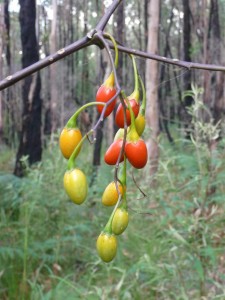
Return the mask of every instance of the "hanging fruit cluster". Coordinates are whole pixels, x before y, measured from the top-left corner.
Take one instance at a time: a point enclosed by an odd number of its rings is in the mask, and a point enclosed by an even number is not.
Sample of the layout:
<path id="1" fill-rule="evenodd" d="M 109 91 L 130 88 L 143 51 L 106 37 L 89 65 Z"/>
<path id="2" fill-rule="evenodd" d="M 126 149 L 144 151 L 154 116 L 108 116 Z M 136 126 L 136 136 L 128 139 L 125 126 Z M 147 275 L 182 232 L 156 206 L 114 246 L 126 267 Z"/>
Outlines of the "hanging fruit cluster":
<path id="1" fill-rule="evenodd" d="M 106 38 L 110 38 L 114 45 L 115 51 L 115 60 L 113 70 L 107 79 L 99 88 L 96 95 L 96 101 L 88 103 L 77 110 L 67 123 L 60 135 L 59 142 L 60 148 L 63 155 L 68 161 L 68 166 L 64 176 L 64 188 L 69 198 L 76 204 L 80 205 L 85 201 L 88 191 L 88 186 L 86 177 L 82 170 L 76 168 L 76 159 L 81 149 L 84 140 L 95 131 L 92 129 L 83 137 L 77 125 L 77 119 L 82 110 L 86 109 L 87 107 L 95 105 L 98 111 L 101 115 L 100 120 L 107 117 L 112 113 L 116 106 L 116 102 L 120 101 L 115 114 L 115 122 L 119 129 L 116 134 L 113 142 L 107 150 L 104 156 L 105 163 L 109 165 L 116 166 L 115 171 L 115 180 L 109 183 L 105 189 L 102 196 L 102 204 L 106 206 L 115 206 L 105 227 L 97 239 L 96 247 L 99 255 L 104 262 L 110 262 L 116 256 L 117 248 L 117 236 L 123 233 L 128 226 L 129 218 L 126 192 L 126 178 L 127 160 L 135 169 L 141 169 L 146 165 L 148 156 L 146 144 L 141 137 L 145 127 L 145 120 L 146 98 L 143 82 L 138 74 L 135 59 L 131 54 L 134 73 L 134 90 L 130 96 L 126 97 L 124 91 L 118 91 L 115 84 L 116 74 L 115 70 L 118 64 L 118 52 L 115 40 L 109 35 L 105 35 Z M 139 85 L 141 82 L 142 100 L 140 105 L 140 96 Z M 117 174 L 118 167 L 120 171 L 118 176 Z"/>

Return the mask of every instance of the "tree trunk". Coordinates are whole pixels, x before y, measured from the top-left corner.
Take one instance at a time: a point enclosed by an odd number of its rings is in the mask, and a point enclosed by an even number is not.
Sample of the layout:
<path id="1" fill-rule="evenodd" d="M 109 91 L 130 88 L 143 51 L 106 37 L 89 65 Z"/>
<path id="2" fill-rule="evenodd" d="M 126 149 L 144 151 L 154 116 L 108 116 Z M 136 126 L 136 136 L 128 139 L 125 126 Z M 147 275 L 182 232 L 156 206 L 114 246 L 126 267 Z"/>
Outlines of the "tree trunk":
<path id="1" fill-rule="evenodd" d="M 101 163 L 101 150 L 103 135 L 103 122 L 101 122 L 96 132 L 96 136 L 95 137 L 96 139 L 94 147 L 93 162 L 93 166 L 99 166 Z M 98 120 L 100 116 L 99 112 L 96 117 L 96 120 Z"/>
<path id="2" fill-rule="evenodd" d="M 41 84 L 39 72 L 24 79 L 22 89 L 23 108 L 22 117 L 22 130 L 20 138 L 19 148 L 17 153 L 16 162 L 14 173 L 18 176 L 24 176 L 24 166 L 22 160 L 23 156 L 27 156 L 29 164 L 31 164 L 41 160 L 42 151 L 41 138 L 41 114 L 42 102 L 40 96 Z M 35 26 L 36 13 L 35 0 L 20 0 L 20 9 L 19 18 L 21 29 L 22 55 L 22 67 L 24 68 L 38 61 L 39 57 L 38 45 L 36 37 Z"/>
<path id="3" fill-rule="evenodd" d="M 170 103 L 167 102 L 168 90 L 169 90 L 167 84 L 171 82 L 167 80 L 164 87 L 161 87 L 158 91 L 159 104 L 160 118 L 160 128 L 162 127 L 165 131 L 167 135 L 169 142 L 173 143 L 173 139 L 170 133 L 168 125 L 168 119 L 170 123 Z M 170 35 L 171 29 L 173 25 L 173 19 L 174 15 L 173 12 L 174 6 L 172 6 L 169 21 L 170 19 L 169 25 L 166 32 L 164 37 L 162 38 L 165 40 L 165 44 L 163 52 L 163 57 L 167 57 L 169 56 L 170 44 L 169 45 L 170 39 Z M 166 64 L 161 64 L 159 74 L 160 82 L 164 82 L 165 81 L 166 73 L 168 66 L 164 65 Z M 164 107 L 168 108 L 169 113 L 166 112 Z"/>
<path id="4" fill-rule="evenodd" d="M 88 60 L 88 50 L 89 49 L 85 48 L 82 51 L 82 72 L 81 77 L 82 81 L 81 86 L 81 96 L 82 102 L 85 98 L 87 102 L 88 88 L 89 73 Z M 86 0 L 83 2 L 85 14 L 84 15 L 84 24 L 83 35 L 84 37 L 87 33 L 88 29 L 88 5 L 87 0 Z"/>
<path id="5" fill-rule="evenodd" d="M 207 8 L 208 2 L 209 1 L 205 0 L 203 2 L 203 10 L 204 14 L 203 15 L 204 29 L 204 33 L 203 38 L 204 36 L 203 43 L 203 63 L 207 64 L 209 63 L 211 59 L 210 50 L 210 42 L 209 44 L 211 30 L 210 26 L 211 12 L 211 10 L 208 17 Z M 205 105 L 210 109 L 211 103 L 211 73 L 207 70 L 203 72 L 204 76 L 203 82 L 204 92 L 203 98 L 204 100 Z M 210 116 L 206 113 L 204 116 L 205 121 L 209 121 Z"/>
<path id="6" fill-rule="evenodd" d="M 213 64 L 224 65 L 224 61 L 222 61 L 221 56 L 221 32 L 220 25 L 219 10 L 220 12 L 218 0 L 211 0 L 211 24 L 210 24 L 212 32 L 211 39 L 211 46 L 212 56 L 214 59 L 212 62 Z M 215 77 L 215 83 L 212 88 L 213 100 L 213 115 L 215 123 L 217 123 L 222 117 L 224 113 L 225 109 L 225 89 L 224 85 L 225 77 L 225 72 L 216 72 Z"/>
<path id="7" fill-rule="evenodd" d="M 124 2 L 121 2 L 121 3 L 118 7 L 115 13 L 115 17 L 117 26 L 114 29 L 114 35 L 116 39 L 117 40 L 123 45 L 125 41 L 124 38 L 125 23 L 124 8 Z M 123 54 L 121 53 L 119 53 L 119 59 L 118 63 L 117 74 L 119 82 L 122 82 L 123 76 Z"/>
<path id="8" fill-rule="evenodd" d="M 2 57 L 3 51 L 4 38 L 4 34 L 3 34 L 1 35 L 0 36 L 0 78 L 3 78 L 3 61 Z M 0 141 L 2 140 L 3 128 L 3 104 L 2 106 L 3 100 L 3 93 L 0 93 Z M 0 3 L 0 27 L 3 33 L 4 33 L 5 29 L 4 22 L 4 3 Z"/>
<path id="9" fill-rule="evenodd" d="M 99 166 L 101 162 L 100 160 L 101 158 L 101 151 L 103 135 L 103 130 L 105 122 L 106 120 L 107 124 L 107 129 L 106 142 L 108 146 L 112 141 L 113 139 L 112 129 L 113 127 L 113 120 L 111 114 L 107 119 L 107 120 L 104 119 L 98 127 L 96 131 L 96 135 L 95 136 L 96 140 L 94 145 L 93 162 L 93 166 Z M 98 77 L 102 79 L 102 83 L 98 83 L 99 87 L 106 79 L 110 73 L 110 64 L 106 62 L 108 62 L 106 50 L 102 50 L 101 55 L 100 61 L 101 63 L 101 67 L 99 71 L 99 75 Z M 96 123 L 100 116 L 97 112 L 95 121 Z M 103 79 L 102 77 L 103 73 L 104 74 L 104 78 Z"/>
<path id="10" fill-rule="evenodd" d="M 15 137 L 17 133 L 18 129 L 18 124 L 15 120 L 15 115 L 14 115 L 17 111 L 14 104 L 16 101 L 16 96 L 14 95 L 15 89 L 15 87 L 7 88 L 4 92 L 4 97 L 5 101 L 2 104 L 3 108 L 4 122 L 3 126 L 4 138 L 4 142 L 9 145 L 15 145 Z M 11 58 L 10 31 L 10 23 L 9 4 L 9 0 L 4 0 L 4 30 L 5 42 L 4 40 L 5 46 L 4 52 L 6 55 L 6 60 L 7 66 L 6 71 L 7 75 L 12 73 L 11 68 Z"/>
<path id="11" fill-rule="evenodd" d="M 147 48 L 148 40 L 148 8 L 149 0 L 144 0 L 144 36 L 145 48 L 144 50 L 148 49 Z"/>
<path id="12" fill-rule="evenodd" d="M 184 15 L 183 22 L 183 60 L 186 61 L 191 61 L 191 21 L 191 12 L 189 2 L 189 0 L 183 0 L 183 11 Z M 180 115 L 181 121 L 185 121 L 185 133 L 187 138 L 190 138 L 190 130 L 189 126 L 191 117 L 190 116 L 187 112 L 187 108 L 192 105 L 193 99 L 191 96 L 186 96 L 184 100 L 184 105 L 181 105 L 180 111 Z M 183 91 L 191 90 L 191 71 L 184 73 L 183 78 Z"/>
<path id="13" fill-rule="evenodd" d="M 189 0 L 183 0 L 183 10 L 184 14 L 183 23 L 183 57 L 184 61 L 191 61 L 191 53 L 190 55 L 191 49 L 191 21 L 190 23 L 191 17 L 191 13 L 189 4 Z M 184 91 L 186 90 L 190 90 L 191 88 L 191 72 L 186 72 L 183 76 L 183 87 Z M 192 97 L 186 97 L 185 100 L 185 106 L 190 106 L 192 103 Z"/>
<path id="14" fill-rule="evenodd" d="M 159 117 L 158 94 L 157 90 L 158 82 L 158 62 L 153 60 L 148 60 L 146 63 L 146 93 L 148 104 L 146 112 L 147 124 L 151 130 L 151 134 L 148 145 L 148 153 L 150 164 L 150 175 L 154 175 L 156 172 L 158 167 L 159 149 L 158 143 L 159 127 Z M 157 54 L 158 50 L 159 23 L 160 7 L 160 0 L 156 0 L 154 1 L 150 1 L 148 8 L 149 19 L 148 22 L 148 40 L 147 51 L 153 54 Z"/>
<path id="15" fill-rule="evenodd" d="M 58 113 L 57 115 L 58 107 L 58 100 L 57 79 L 57 66 L 55 63 L 50 65 L 50 118 L 51 134 L 52 134 L 56 131 L 57 125 Z M 50 44 L 50 52 L 51 54 L 56 52 L 57 51 L 56 38 L 57 18 L 57 0 L 53 0 L 52 2 L 53 16 L 51 25 Z"/>
<path id="16" fill-rule="evenodd" d="M 11 59 L 10 46 L 10 24 L 9 7 L 9 0 L 4 0 L 4 19 L 6 34 L 6 59 L 8 67 L 10 67 L 11 63 Z"/>

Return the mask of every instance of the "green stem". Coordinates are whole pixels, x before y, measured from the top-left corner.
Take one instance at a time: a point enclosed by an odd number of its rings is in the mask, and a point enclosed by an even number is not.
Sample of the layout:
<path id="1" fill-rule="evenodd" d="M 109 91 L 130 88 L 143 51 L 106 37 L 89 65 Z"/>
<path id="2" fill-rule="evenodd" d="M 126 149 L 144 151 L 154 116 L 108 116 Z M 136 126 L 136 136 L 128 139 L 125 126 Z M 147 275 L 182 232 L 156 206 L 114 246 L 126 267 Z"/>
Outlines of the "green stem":
<path id="1" fill-rule="evenodd" d="M 104 229 L 103 230 L 104 233 L 112 234 L 112 224 L 113 218 L 118 207 L 121 201 L 122 195 L 120 195 L 118 200 L 115 206 L 109 219 Z"/>
<path id="2" fill-rule="evenodd" d="M 126 186 L 126 168 L 127 164 L 126 159 L 126 155 L 124 158 L 124 161 L 122 169 L 120 173 L 119 179 L 121 182 L 124 189 L 124 186 Z"/>
<path id="3" fill-rule="evenodd" d="M 135 85 L 134 92 L 132 93 L 139 93 L 139 84 L 138 73 L 136 64 L 135 57 L 131 54 L 130 56 L 132 60 L 133 66 L 134 75 Z"/>
<path id="4" fill-rule="evenodd" d="M 142 90 L 142 98 L 143 96 L 142 103 L 140 109 L 141 114 L 144 116 L 145 116 L 146 106 L 146 92 L 144 84 L 142 79 L 139 74 L 139 80 L 141 84 Z"/>
<path id="5" fill-rule="evenodd" d="M 114 38 L 108 33 L 104 33 L 104 37 L 105 37 L 111 40 L 114 46 L 115 52 L 115 56 L 114 63 L 116 69 L 118 66 L 118 49 L 117 44 Z"/>
<path id="6" fill-rule="evenodd" d="M 127 204 L 126 191 L 125 192 L 123 195 L 122 202 L 120 206 L 121 209 L 127 210 Z"/>
<path id="7" fill-rule="evenodd" d="M 127 210 L 127 205 L 126 190 L 126 183 L 127 185 L 126 178 L 127 164 L 127 160 L 125 155 L 124 160 L 124 161 L 121 177 L 122 186 L 124 190 L 122 198 L 122 201 L 121 208 L 123 208 Z"/>
<path id="8" fill-rule="evenodd" d="M 75 159 L 76 157 L 79 152 L 80 148 L 84 141 L 88 136 L 94 132 L 94 131 L 92 128 L 81 140 L 76 147 L 73 152 L 68 161 L 67 169 L 70 170 L 74 168 L 75 166 Z"/>
<path id="9" fill-rule="evenodd" d="M 116 179 L 115 181 L 116 189 L 118 194 L 121 195 L 121 194 L 118 187 L 118 181 L 119 181 L 122 186 L 122 202 L 121 207 L 125 208 L 127 207 L 126 200 L 126 183 L 127 185 L 126 177 L 127 163 L 126 156 L 124 156 L 124 161 L 122 169 L 120 171 L 119 177 L 117 181 Z"/>
<path id="10" fill-rule="evenodd" d="M 124 99 L 128 107 L 131 117 L 131 121 L 130 130 L 129 132 L 133 130 L 137 131 L 136 130 L 135 123 L 135 118 L 134 113 L 131 107 L 129 100 L 128 100 L 126 95 L 124 91 L 122 90 L 121 92 L 122 96 Z"/>
<path id="11" fill-rule="evenodd" d="M 107 104 L 103 102 L 90 102 L 86 104 L 79 108 L 71 117 L 68 121 L 66 125 L 67 128 L 76 128 L 77 126 L 77 119 L 80 113 L 88 107 L 90 106 L 97 105 L 101 105 L 105 106 Z"/>

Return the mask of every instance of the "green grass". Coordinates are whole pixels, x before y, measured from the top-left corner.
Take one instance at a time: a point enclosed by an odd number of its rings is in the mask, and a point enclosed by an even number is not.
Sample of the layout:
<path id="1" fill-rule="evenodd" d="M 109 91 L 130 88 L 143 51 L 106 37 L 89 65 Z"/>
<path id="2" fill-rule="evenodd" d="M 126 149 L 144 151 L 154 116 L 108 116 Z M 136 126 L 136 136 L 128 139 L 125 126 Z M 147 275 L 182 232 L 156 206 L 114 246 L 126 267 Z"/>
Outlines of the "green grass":
<path id="1" fill-rule="evenodd" d="M 43 300 L 84 299 L 125 299 L 174 299 L 178 300 L 189 299 L 201 299 L 205 293 L 207 299 L 225 299 L 224 276 L 225 265 L 224 248 L 224 180 L 225 174 L 224 167 L 223 140 L 212 157 L 213 175 L 207 170 L 207 151 L 201 153 L 201 168 L 199 168 L 199 158 L 196 154 L 196 149 L 191 142 L 177 140 L 174 146 L 168 145 L 164 137 L 161 138 L 161 154 L 156 187 L 150 187 L 147 168 L 134 173 L 137 183 L 146 195 L 145 199 L 132 182 L 132 169 L 128 170 L 129 177 L 127 189 L 130 218 L 129 226 L 123 235 L 118 237 L 118 254 L 112 263 L 106 264 L 99 259 L 95 247 L 96 239 L 106 223 L 112 209 L 101 206 L 101 195 L 106 185 L 113 180 L 113 170 L 104 164 L 98 170 L 94 184 L 89 189 L 88 198 L 82 206 L 76 206 L 65 195 L 62 182 L 67 163 L 60 155 L 57 144 L 48 145 L 44 152 L 43 161 L 29 169 L 27 178 L 19 179 L 8 173 L 0 173 L 0 196 L 1 200 L 0 225 L 0 299 L 6 300 L 22 299 Z M 91 164 L 92 158 L 89 144 L 79 157 L 77 164 L 87 175 L 90 182 L 93 171 Z M 14 164 L 7 154 L 4 148 L 0 163 L 6 167 Z M 200 217 L 199 210 L 205 198 L 205 191 L 215 187 L 207 197 L 204 213 Z"/>

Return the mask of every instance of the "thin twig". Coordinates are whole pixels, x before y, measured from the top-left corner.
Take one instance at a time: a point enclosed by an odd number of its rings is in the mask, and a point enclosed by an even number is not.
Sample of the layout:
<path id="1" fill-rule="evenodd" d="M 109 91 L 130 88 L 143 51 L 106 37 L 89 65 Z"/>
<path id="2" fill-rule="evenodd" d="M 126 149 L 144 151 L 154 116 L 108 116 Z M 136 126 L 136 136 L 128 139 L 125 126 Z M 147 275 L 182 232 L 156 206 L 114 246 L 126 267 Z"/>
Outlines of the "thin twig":
<path id="1" fill-rule="evenodd" d="M 134 173 L 132 169 L 132 178 L 135 185 L 141 193 L 143 196 L 144 197 L 140 199 L 142 199 L 148 196 L 143 192 L 143 191 L 138 185 L 134 176 Z"/>
<path id="2" fill-rule="evenodd" d="M 165 57 L 159 55 L 155 55 L 150 53 L 139 50 L 134 49 L 120 45 L 118 45 L 118 50 L 125 53 L 132 54 L 136 56 L 143 57 L 143 58 L 155 60 L 169 64 L 170 64 L 185 68 L 189 70 L 194 69 L 200 69 L 214 71 L 225 71 L 225 66 L 216 65 L 210 64 L 205 64 L 190 62 L 184 61 L 177 59 L 173 59 Z M 114 48 L 113 43 L 109 42 L 108 41 L 110 48 Z"/>

